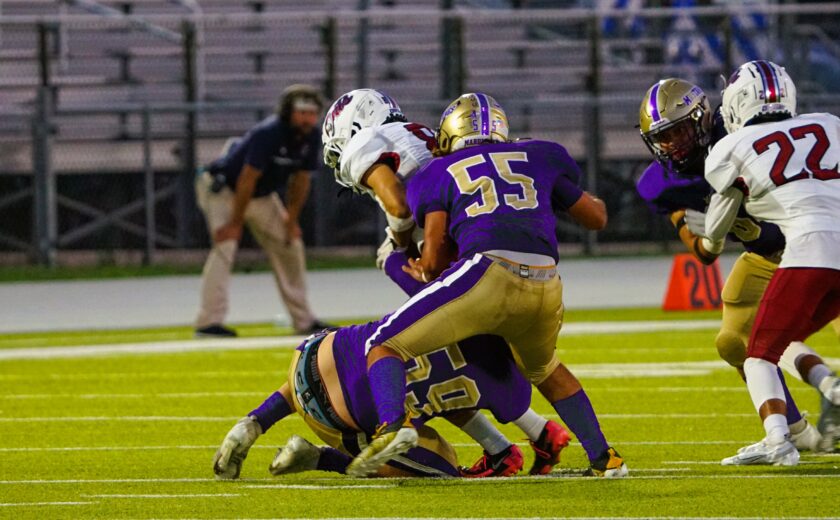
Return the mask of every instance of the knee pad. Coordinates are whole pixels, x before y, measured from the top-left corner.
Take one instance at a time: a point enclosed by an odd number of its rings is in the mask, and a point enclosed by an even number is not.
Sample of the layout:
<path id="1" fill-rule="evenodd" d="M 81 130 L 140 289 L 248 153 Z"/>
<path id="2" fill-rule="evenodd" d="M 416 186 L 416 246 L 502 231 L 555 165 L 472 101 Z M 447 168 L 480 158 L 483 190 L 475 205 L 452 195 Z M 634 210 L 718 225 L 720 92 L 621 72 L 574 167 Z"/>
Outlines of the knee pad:
<path id="1" fill-rule="evenodd" d="M 735 368 L 742 368 L 746 357 L 747 346 L 740 334 L 723 328 L 718 334 L 715 340 L 715 344 L 721 359 L 722 359 Z"/>

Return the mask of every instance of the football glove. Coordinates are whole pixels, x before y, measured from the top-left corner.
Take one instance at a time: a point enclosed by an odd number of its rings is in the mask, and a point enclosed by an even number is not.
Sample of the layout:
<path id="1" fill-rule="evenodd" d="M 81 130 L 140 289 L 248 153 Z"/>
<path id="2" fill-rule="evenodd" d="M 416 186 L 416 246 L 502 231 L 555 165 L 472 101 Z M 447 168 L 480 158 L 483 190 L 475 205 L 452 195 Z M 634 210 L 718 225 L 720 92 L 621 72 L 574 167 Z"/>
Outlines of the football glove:
<path id="1" fill-rule="evenodd" d="M 690 209 L 685 209 L 685 221 L 686 225 L 691 232 L 693 234 L 697 236 L 705 236 L 705 225 L 706 213 Z"/>
<path id="2" fill-rule="evenodd" d="M 401 248 L 397 247 L 396 240 L 395 242 L 393 231 L 390 227 L 386 227 L 385 231 L 386 235 L 386 238 L 377 250 L 376 263 L 376 267 L 381 270 L 384 269 L 384 265 L 386 260 L 391 253 L 398 250 L 401 251 L 405 251 L 405 248 Z"/>
<path id="3" fill-rule="evenodd" d="M 213 469 L 217 480 L 233 480 L 239 477 L 243 463 L 252 445 L 262 433 L 261 427 L 254 417 L 248 416 L 239 420 L 226 435 L 220 447 L 215 454 L 213 460 Z"/>
<path id="4" fill-rule="evenodd" d="M 720 255 L 723 251 L 725 244 L 725 240 L 722 239 L 714 241 L 704 237 L 701 240 L 701 244 L 705 250 L 713 255 Z"/>
<path id="5" fill-rule="evenodd" d="M 748 242 L 756 240 L 761 236 L 761 227 L 756 221 L 749 217 L 741 217 L 735 219 L 731 231 L 739 239 L 744 242 Z"/>

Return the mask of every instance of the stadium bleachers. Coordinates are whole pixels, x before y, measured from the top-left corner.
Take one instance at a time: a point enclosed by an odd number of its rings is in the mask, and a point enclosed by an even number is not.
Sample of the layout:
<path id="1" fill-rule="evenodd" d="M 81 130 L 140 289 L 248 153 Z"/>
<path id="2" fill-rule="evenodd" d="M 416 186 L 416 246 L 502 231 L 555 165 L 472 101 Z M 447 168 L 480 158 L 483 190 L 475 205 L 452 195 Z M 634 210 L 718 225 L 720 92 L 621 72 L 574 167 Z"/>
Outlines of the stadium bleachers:
<path id="1" fill-rule="evenodd" d="M 836 45 L 839 13 L 836 6 L 797 17 L 751 13 L 730 4 L 716 10 L 638 9 L 644 2 L 513 0 L 452 0 L 453 10 L 441 11 L 441 0 L 262 0 L 4 0 L 0 5 L 0 177 L 29 177 L 33 170 L 32 126 L 40 81 L 39 22 L 49 21 L 49 82 L 57 111 L 50 121 L 54 137 L 52 166 L 57 174 L 138 173 L 144 171 L 142 106 L 168 106 L 168 113 L 157 110 L 149 120 L 153 171 L 171 176 L 188 171 L 183 139 L 187 134 L 184 22 L 195 23 L 196 99 L 216 108 L 199 110 L 196 122 L 195 165 L 213 159 L 225 137 L 241 133 L 271 111 L 283 86 L 302 81 L 331 89 L 332 96 L 364 85 L 382 89 L 395 96 L 411 119 L 432 126 L 455 89 L 487 91 L 497 97 L 509 111 L 514 134 L 561 141 L 578 161 L 592 160 L 601 185 L 625 191 L 648 154 L 635 129 L 639 98 L 655 79 L 677 75 L 701 84 L 717 103 L 718 75 L 736 61 L 763 56 L 789 63 L 800 87 L 800 105 L 838 112 L 840 101 L 830 94 L 840 88 L 840 47 Z M 784 31 L 797 37 L 780 42 L 767 36 Z M 460 84 L 457 77 L 458 57 L 462 58 Z M 446 56 L 449 45 L 462 49 Z M 603 11 L 621 4 L 625 10 Z"/>

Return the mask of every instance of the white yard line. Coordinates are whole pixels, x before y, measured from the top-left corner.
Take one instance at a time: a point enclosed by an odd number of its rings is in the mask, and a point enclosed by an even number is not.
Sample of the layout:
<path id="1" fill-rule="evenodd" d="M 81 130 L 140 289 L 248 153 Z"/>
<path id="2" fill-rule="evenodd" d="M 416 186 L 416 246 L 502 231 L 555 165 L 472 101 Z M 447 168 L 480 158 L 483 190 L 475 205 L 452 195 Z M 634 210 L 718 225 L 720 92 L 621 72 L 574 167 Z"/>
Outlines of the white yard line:
<path id="1" fill-rule="evenodd" d="M 599 363 L 570 365 L 576 375 L 590 379 L 607 379 L 637 377 L 705 376 L 716 370 L 732 370 L 723 360 L 711 360 L 709 361 L 641 363 Z M 119 373 L 40 373 L 18 374 L 0 374 L 0 381 L 51 381 L 114 380 L 125 381 L 141 379 L 184 379 L 185 372 L 121 372 Z M 275 376 L 285 377 L 285 370 L 279 369 L 257 371 L 253 370 L 207 371 L 197 371 L 188 373 L 190 379 L 206 379 L 255 377 L 264 378 Z M 830 358 L 826 361 L 833 365 L 836 360 Z"/>
<path id="2" fill-rule="evenodd" d="M 28 381 L 32 380 L 41 381 L 92 381 L 115 380 L 119 382 L 130 379 L 168 379 L 183 380 L 185 376 L 185 371 L 175 371 L 171 372 L 104 372 L 76 373 L 45 373 L 11 374 L 0 373 L 0 381 Z M 190 379 L 215 379 L 231 377 L 266 377 L 274 374 L 285 375 L 285 366 L 284 369 L 275 371 L 271 370 L 238 370 L 216 371 L 195 371 L 188 374 Z"/>
<path id="3" fill-rule="evenodd" d="M 308 490 L 312 490 L 325 491 L 337 489 L 390 489 L 398 487 L 398 484 L 345 485 L 323 485 L 269 484 L 264 485 L 246 485 L 241 487 L 256 489 L 285 489 Z"/>
<path id="4" fill-rule="evenodd" d="M 749 520 L 765 520 L 769 517 L 722 517 L 718 516 L 700 517 L 674 516 L 646 516 L 642 517 L 620 516 L 601 517 L 579 516 L 564 516 L 560 518 L 571 520 L 603 520 L 607 518 L 611 519 L 634 520 Z M 440 517 L 436 516 L 434 520 L 549 520 L 559 518 L 557 517 L 461 517 Z M 836 516 L 824 516 L 794 517 L 784 516 L 784 520 L 823 520 L 840 518 Z M 375 517 L 379 520 L 428 520 L 428 517 Z M 321 520 L 358 520 L 358 517 L 325 517 Z M 265 520 L 261 518 L 249 518 L 237 517 L 237 520 Z M 163 519 L 152 519 L 153 520 L 199 520 L 197 519 L 185 519 L 181 518 Z M 311 518 L 286 518 L 282 520 L 311 520 Z"/>
<path id="5" fill-rule="evenodd" d="M 266 392 L 183 392 L 181 393 L 92 393 L 78 394 L 64 393 L 16 394 L 12 393 L 0 395 L 0 400 L 70 399 L 89 400 L 102 399 L 106 400 L 123 399 L 184 399 L 258 397 L 266 397 Z M 587 385 L 586 389 L 587 393 L 610 392 L 625 393 L 712 393 L 727 392 L 738 393 L 747 392 L 746 385 L 724 387 L 718 386 L 705 387 L 701 386 L 669 387 L 602 387 Z M 793 392 L 810 393 L 815 391 L 809 387 L 799 386 L 788 389 Z"/>
<path id="6" fill-rule="evenodd" d="M 632 469 L 628 480 L 677 478 L 687 480 L 725 478 L 739 479 L 798 478 L 840 478 L 840 474 L 825 474 L 777 473 L 760 475 L 750 474 L 734 474 L 697 475 L 687 474 L 685 469 L 665 468 L 644 468 L 642 469 Z M 213 478 L 148 478 L 146 479 L 83 479 L 29 480 L 1 480 L 0 485 L 51 485 L 84 484 L 141 483 L 163 484 L 170 483 L 203 483 L 220 482 Z M 532 476 L 528 475 L 479 479 L 446 479 L 439 482 L 448 483 L 457 482 L 464 485 L 500 484 L 501 482 L 522 483 L 529 481 L 542 481 L 553 478 L 575 481 L 595 482 L 600 481 L 615 481 L 620 479 L 585 478 L 577 471 L 560 471 L 548 475 Z M 314 488 L 335 488 L 342 486 L 347 488 L 382 487 L 391 484 L 348 484 L 347 482 L 364 482 L 364 479 L 353 479 L 349 477 L 332 477 L 321 479 L 338 484 L 311 485 L 290 485 L 276 484 L 277 478 L 244 479 L 238 482 L 247 483 L 242 486 L 249 488 L 264 487 L 285 487 L 293 489 L 302 486 Z M 382 482 L 393 481 L 405 481 L 404 477 L 393 479 L 376 479 Z M 668 473 L 665 475 L 636 475 L 639 473 Z M 266 482 L 266 484 L 246 484 L 259 481 Z"/>
<path id="7" fill-rule="evenodd" d="M 205 498 L 228 497 L 239 497 L 243 494 L 235 493 L 217 493 L 213 494 L 89 494 L 91 495 L 81 494 L 80 497 L 87 498 L 151 498 L 155 499 L 162 498 Z"/>
<path id="8" fill-rule="evenodd" d="M 662 461 L 662 464 L 677 465 L 721 465 L 719 460 L 715 461 L 703 460 L 705 461 Z M 804 460 L 800 460 L 798 464 L 803 465 L 823 464 L 828 461 Z"/>
<path id="9" fill-rule="evenodd" d="M 223 339 L 204 339 L 160 342 L 90 345 L 58 347 L 41 347 L 4 349 L 0 350 L 0 360 L 47 359 L 93 357 L 130 354 L 149 354 L 218 351 L 281 349 L 293 348 L 301 343 L 303 336 L 241 338 Z"/>
<path id="10" fill-rule="evenodd" d="M 184 416 L 83 416 L 79 417 L 70 416 L 66 417 L 0 417 L 0 423 L 29 422 L 95 422 L 110 421 L 133 422 L 225 422 L 239 420 L 240 416 L 218 417 Z"/>
<path id="11" fill-rule="evenodd" d="M 192 352 L 276 349 L 294 348 L 301 343 L 303 336 L 277 336 L 271 337 L 236 338 L 226 339 L 203 339 L 155 342 L 49 347 L 16 348 L 0 349 L 0 360 L 47 359 L 92 357 L 131 354 L 150 354 Z M 564 336 L 600 334 L 614 334 L 669 331 L 684 331 L 717 329 L 721 323 L 717 320 L 667 320 L 657 321 L 582 322 L 565 324 L 561 333 Z"/>
<path id="12" fill-rule="evenodd" d="M 89 505 L 94 504 L 99 502 L 71 501 L 66 501 L 62 502 L 23 502 L 15 503 L 17 502 L 7 503 L 0 503 L 0 507 L 14 507 L 45 506 L 72 506 Z"/>
<path id="13" fill-rule="evenodd" d="M 117 421 L 124 422 L 222 422 L 235 421 L 241 418 L 240 416 L 220 416 L 216 417 L 210 416 L 70 416 L 62 417 L 51 416 L 47 417 L 0 417 L 0 423 L 37 422 L 109 422 Z M 721 414 L 707 413 L 690 414 L 686 413 L 658 414 L 648 413 L 641 414 L 599 414 L 599 418 L 620 419 L 696 419 L 719 418 L 754 418 L 756 414 L 746 413 L 725 413 Z M 548 413 L 546 417 L 556 417 Z"/>
<path id="14" fill-rule="evenodd" d="M 50 484 L 70 484 L 135 483 L 191 483 L 218 482 L 215 478 L 210 477 L 206 478 L 135 478 L 113 479 L 37 479 L 15 480 L 0 480 L 0 485 L 16 485 L 20 484 L 27 485 Z M 273 480 L 268 478 L 259 478 L 255 479 L 246 479 L 249 481 L 268 481 Z"/>
<path id="15" fill-rule="evenodd" d="M 79 446 L 57 447 L 12 447 L 0 448 L 0 453 L 37 452 L 73 452 L 96 451 L 155 451 L 178 450 L 216 450 L 219 445 L 173 445 L 171 446 Z M 755 439 L 748 440 L 700 441 L 630 441 L 612 440 L 616 445 L 625 446 L 665 446 L 684 445 L 688 446 L 699 445 L 747 445 L 753 443 Z M 262 445 L 254 445 L 251 450 L 277 450 L 278 445 L 270 443 Z M 476 443 L 449 443 L 454 447 L 476 447 Z M 525 447 L 529 446 L 529 442 L 520 442 L 516 445 Z M 571 442 L 571 446 L 580 446 L 579 442 Z M 820 456 L 840 455 L 840 454 L 821 454 Z"/>
<path id="16" fill-rule="evenodd" d="M 446 479 L 438 481 L 447 485 L 456 482 L 460 485 L 498 485 L 503 482 L 513 484 L 556 478 L 571 482 L 609 482 L 654 479 L 709 480 L 722 478 L 729 479 L 749 479 L 798 478 L 833 479 L 840 478 L 840 474 L 828 474 L 778 473 L 758 475 L 752 474 L 738 474 L 692 475 L 681 469 L 667 468 L 646 468 L 632 471 L 627 479 L 611 479 L 585 478 L 578 472 L 556 472 L 549 475 L 533 476 L 525 475 L 521 476 L 478 479 Z M 148 478 L 144 479 L 82 479 L 0 480 L 0 485 L 51 485 L 84 484 L 141 483 L 163 484 L 168 483 L 210 483 L 219 481 L 213 478 Z M 338 483 L 330 487 L 344 486 L 349 487 L 366 487 L 366 484 L 348 484 L 347 482 L 364 482 L 364 480 L 347 477 L 331 477 L 320 480 Z M 263 486 L 259 484 L 248 484 L 252 482 L 266 482 L 266 487 L 275 487 L 277 480 L 273 478 L 250 478 L 241 480 L 245 487 Z M 399 478 L 395 479 L 377 479 L 381 482 L 406 480 Z M 638 475 L 638 473 L 668 473 L 661 475 Z M 331 486 L 326 484 L 322 486 L 310 485 L 317 488 Z M 291 488 L 300 485 L 282 485 Z M 383 486 L 388 484 L 382 483 L 371 486 Z"/>

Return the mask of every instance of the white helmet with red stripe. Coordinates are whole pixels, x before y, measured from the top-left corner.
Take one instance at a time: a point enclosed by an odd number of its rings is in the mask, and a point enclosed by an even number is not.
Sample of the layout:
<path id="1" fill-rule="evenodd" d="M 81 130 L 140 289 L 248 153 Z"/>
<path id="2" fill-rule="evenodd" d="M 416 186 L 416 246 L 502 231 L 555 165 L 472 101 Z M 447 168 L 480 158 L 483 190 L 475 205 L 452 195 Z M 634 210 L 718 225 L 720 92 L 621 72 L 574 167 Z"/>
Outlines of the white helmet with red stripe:
<path id="1" fill-rule="evenodd" d="M 345 146 L 355 134 L 365 128 L 374 127 L 396 121 L 405 122 L 406 120 L 401 109 L 394 99 L 379 90 L 365 88 L 351 91 L 346 93 L 337 99 L 328 110 L 322 126 L 322 136 L 324 159 L 325 164 L 335 170 L 340 169 L 340 156 Z"/>
<path id="2" fill-rule="evenodd" d="M 743 127 L 758 116 L 783 114 L 796 115 L 796 88 L 792 80 L 783 67 L 769 61 L 759 60 L 743 64 L 731 75 L 723 92 L 721 111 L 727 132 L 732 133 Z"/>

